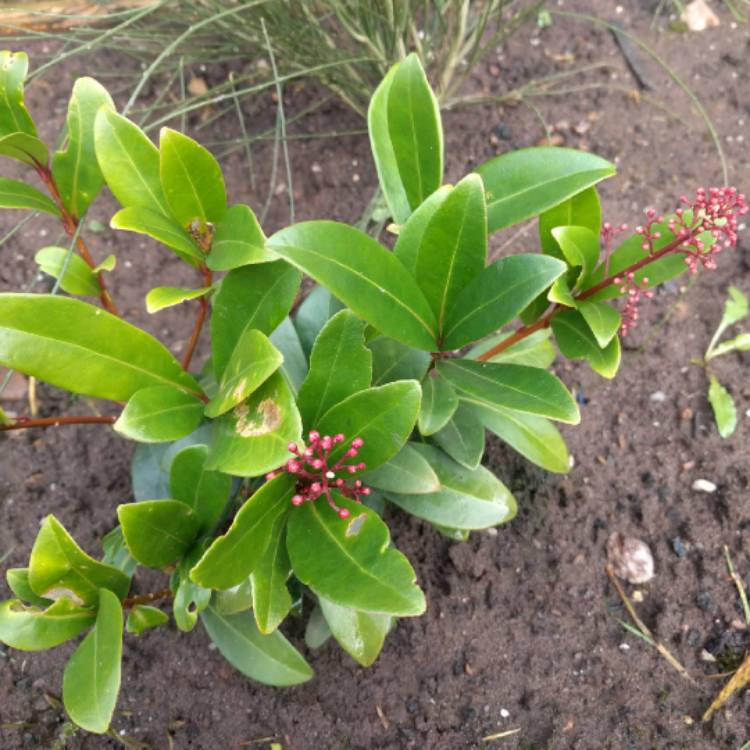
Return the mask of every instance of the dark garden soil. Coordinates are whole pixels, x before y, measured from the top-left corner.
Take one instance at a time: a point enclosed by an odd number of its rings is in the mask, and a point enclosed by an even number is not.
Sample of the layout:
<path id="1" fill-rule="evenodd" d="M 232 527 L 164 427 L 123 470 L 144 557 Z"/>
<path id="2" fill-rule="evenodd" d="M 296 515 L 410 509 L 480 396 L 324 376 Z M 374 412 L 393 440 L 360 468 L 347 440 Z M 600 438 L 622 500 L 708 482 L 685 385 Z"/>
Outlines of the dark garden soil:
<path id="1" fill-rule="evenodd" d="M 706 725 L 699 719 L 723 681 L 707 678 L 738 663 L 750 641 L 722 553 L 728 544 L 738 570 L 750 580 L 750 384 L 750 355 L 724 357 L 715 368 L 738 402 L 739 426 L 733 439 L 720 440 L 705 397 L 707 378 L 690 360 L 701 355 L 718 320 L 730 282 L 750 294 L 750 233 L 720 259 L 718 272 L 703 273 L 685 296 L 686 277 L 666 286 L 643 311 L 645 318 L 626 343 L 621 371 L 612 383 L 575 364 L 557 368 L 582 403 L 582 425 L 563 429 L 576 463 L 567 477 L 545 474 L 493 440 L 486 460 L 517 496 L 520 510 L 514 522 L 461 543 L 450 542 L 427 525 L 393 510 L 388 514 L 395 541 L 412 561 L 430 604 L 425 617 L 400 621 L 374 667 L 362 670 L 331 641 L 315 653 L 306 651 L 294 622 L 288 632 L 317 671 L 312 683 L 280 691 L 249 682 L 222 660 L 200 627 L 185 636 L 172 627 L 125 641 L 122 692 L 114 725 L 118 733 L 156 748 L 268 748 L 273 740 L 286 750 L 520 748 L 539 750 L 738 750 L 750 737 L 750 691 L 735 697 Z M 606 219 L 636 225 L 642 207 L 670 210 L 681 193 L 722 180 L 716 151 L 687 98 L 642 52 L 638 56 L 652 90 L 640 90 L 610 32 L 558 17 L 550 29 L 528 26 L 467 82 L 467 93 L 501 93 L 548 74 L 602 61 L 613 67 L 588 75 L 599 87 L 533 100 L 561 143 L 590 149 L 617 162 L 620 175 L 600 187 Z M 0 439 L 0 558 L 3 567 L 24 565 L 41 518 L 54 512 L 88 551 L 114 523 L 116 504 L 130 500 L 129 463 L 132 447 L 107 428 L 70 427 L 10 433 Z M 685 36 L 650 28 L 653 4 L 631 0 L 618 9 L 609 1 L 583 4 L 646 39 L 697 93 L 716 123 L 729 162 L 730 182 L 750 189 L 750 33 L 719 6 L 720 28 Z M 68 644 L 50 653 L 28 654 L 0 649 L 0 748 L 117 748 L 115 740 L 80 733 L 65 744 L 54 744 L 64 718 L 58 704 L 62 667 L 73 646 Z M 291 142 L 291 153 L 298 217 L 356 221 L 376 184 L 366 135 Z M 88 232 L 98 259 L 113 251 L 121 262 L 110 283 L 125 315 L 178 348 L 184 347 L 193 320 L 188 307 L 147 317 L 142 296 L 155 285 L 193 283 L 188 270 L 135 235 Z M 523 106 L 470 108 L 445 116 L 448 179 L 453 180 L 496 153 L 537 143 L 544 134 L 532 109 Z M 613 618 L 628 619 L 604 572 L 606 539 L 614 529 L 644 539 L 653 549 L 658 574 L 635 595 L 642 619 L 697 678 L 694 686 Z M 113 64 L 108 55 L 84 63 L 80 61 L 32 88 L 29 104 L 47 135 L 58 132 L 73 75 Z M 57 230 L 41 221 L 2 248 L 0 288 L 13 291 L 34 281 L 33 250 L 56 241 Z M 270 142 L 254 151 L 262 187 L 252 194 L 240 152 L 225 161 L 231 199 L 262 205 L 270 160 Z M 358 119 L 334 103 L 290 128 L 295 133 L 361 129 Z M 41 414 L 91 413 L 92 405 L 41 386 L 38 395 Z M 534 226 L 496 237 L 497 253 L 536 250 Z M 237 137 L 237 121 L 230 113 L 203 131 L 188 130 L 204 141 Z M 267 94 L 246 109 L 253 132 L 273 124 L 274 107 Z M 298 111 L 321 93 L 308 86 L 288 89 L 288 114 Z M 282 189 L 265 224 L 271 231 L 289 218 Z M 98 202 L 93 216 L 106 224 L 115 204 Z M 156 574 L 136 582 L 140 592 L 163 585 Z M 696 478 L 717 484 L 714 494 L 692 490 Z M 6 408 L 26 413 L 25 402 L 4 402 Z M 506 731 L 511 734 L 485 742 L 481 738 Z"/>

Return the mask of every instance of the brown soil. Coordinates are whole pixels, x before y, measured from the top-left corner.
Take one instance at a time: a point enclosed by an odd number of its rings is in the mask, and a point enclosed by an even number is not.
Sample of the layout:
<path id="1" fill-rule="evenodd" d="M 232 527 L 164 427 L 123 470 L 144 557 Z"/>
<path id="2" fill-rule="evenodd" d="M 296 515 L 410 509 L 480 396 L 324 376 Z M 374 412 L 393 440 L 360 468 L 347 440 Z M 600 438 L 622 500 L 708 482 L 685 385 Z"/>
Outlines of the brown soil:
<path id="1" fill-rule="evenodd" d="M 747 357 L 727 356 L 715 368 L 738 402 L 740 426 L 732 440 L 720 440 L 705 397 L 706 377 L 690 360 L 701 355 L 719 318 L 729 282 L 750 293 L 747 233 L 738 248 L 722 257 L 718 272 L 702 274 L 686 296 L 680 284 L 669 284 L 644 311 L 645 320 L 628 340 L 621 370 L 614 383 L 603 380 L 582 366 L 565 364 L 558 371 L 584 404 L 582 425 L 564 430 L 576 465 L 566 477 L 543 474 L 494 441 L 486 460 L 519 498 L 520 515 L 508 525 L 455 544 L 417 520 L 391 510 L 389 519 L 397 545 L 411 558 L 430 604 L 425 617 L 400 621 L 374 667 L 361 670 L 332 642 L 307 656 L 317 672 L 312 683 L 278 691 L 247 681 L 211 650 L 201 628 L 185 636 L 171 627 L 137 638 L 127 635 L 117 732 L 157 748 L 268 748 L 273 737 L 285 750 L 519 748 L 539 750 L 738 750 L 749 737 L 750 692 L 737 696 L 706 725 L 699 720 L 722 681 L 706 678 L 740 658 L 750 642 L 721 551 L 728 544 L 741 575 L 750 573 L 748 484 L 750 480 Z M 636 224 L 643 206 L 671 209 L 679 194 L 722 179 L 714 148 L 684 94 L 641 54 L 642 63 L 655 88 L 638 98 L 634 78 L 610 32 L 558 17 L 550 29 L 525 28 L 468 82 L 468 91 L 501 93 L 540 76 L 603 60 L 613 68 L 589 75 L 601 87 L 533 100 L 567 145 L 587 148 L 617 161 L 621 174 L 600 189 L 607 220 Z M 103 427 L 9 433 L 0 440 L 0 558 L 3 566 L 24 565 L 41 517 L 54 512 L 88 550 L 112 526 L 116 504 L 130 500 L 129 467 L 132 446 Z M 720 6 L 721 27 L 688 37 L 651 29 L 651 4 L 628 0 L 619 14 L 609 2 L 589 3 L 650 43 L 695 90 L 716 122 L 735 185 L 750 187 L 749 27 L 735 25 Z M 355 222 L 376 184 L 365 135 L 291 142 L 298 218 L 333 218 Z M 44 694 L 59 694 L 62 668 L 71 644 L 44 654 L 26 654 L 0 649 L 0 744 L 4 748 L 51 747 L 65 717 Z M 115 251 L 120 263 L 110 286 L 129 319 L 183 348 L 192 322 L 181 310 L 146 316 L 142 297 L 153 285 L 191 283 L 190 271 L 137 237 L 107 232 L 88 236 L 98 258 Z M 534 145 L 544 133 L 530 108 L 486 106 L 446 115 L 448 179 L 456 180 L 474 165 L 510 148 Z M 604 572 L 606 538 L 614 529 L 648 541 L 656 558 L 657 574 L 636 606 L 648 625 L 696 677 L 697 686 L 686 682 L 653 650 L 616 623 L 627 617 Z M 41 220 L 3 248 L 0 289 L 17 289 L 33 281 L 32 251 L 55 240 L 57 230 Z M 60 127 L 70 83 L 77 71 L 73 66 L 32 90 L 30 106 L 50 136 Z M 361 128 L 358 119 L 333 103 L 295 127 L 294 133 Z M 239 153 L 225 161 L 231 199 L 262 204 L 265 187 L 252 194 Z M 39 396 L 42 414 L 89 412 L 91 405 L 42 386 Z M 535 250 L 535 228 L 498 237 L 497 252 Z M 274 108 L 267 95 L 248 108 L 253 130 L 273 124 Z M 229 114 L 196 136 L 204 140 L 236 137 L 236 120 Z M 79 733 L 64 747 L 89 749 L 119 746 L 114 740 Z M 289 93 L 287 106 L 292 113 L 320 92 L 301 88 Z M 266 223 L 269 231 L 288 220 L 281 194 Z M 255 150 L 262 180 L 267 180 L 270 145 Z M 691 490 L 697 477 L 719 485 L 714 495 Z M 98 203 L 93 216 L 106 223 L 115 204 Z M 289 633 L 301 648 L 301 626 L 292 623 Z M 484 743 L 482 737 L 518 729 L 517 733 Z M 161 579 L 138 581 L 143 592 Z M 720 661 L 705 661 L 704 650 Z"/>

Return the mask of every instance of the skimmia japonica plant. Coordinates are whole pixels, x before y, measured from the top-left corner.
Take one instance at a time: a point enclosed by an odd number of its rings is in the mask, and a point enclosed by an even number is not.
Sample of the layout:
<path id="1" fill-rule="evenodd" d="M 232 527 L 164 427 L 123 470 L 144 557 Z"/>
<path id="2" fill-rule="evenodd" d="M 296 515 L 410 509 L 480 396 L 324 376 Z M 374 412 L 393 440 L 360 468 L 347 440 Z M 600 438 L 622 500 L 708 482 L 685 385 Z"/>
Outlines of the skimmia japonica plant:
<path id="1" fill-rule="evenodd" d="M 241 672 L 260 682 L 286 687 L 312 678 L 312 669 L 278 628 L 287 616 L 312 608 L 306 636 L 310 648 L 332 635 L 360 664 L 371 665 L 397 618 L 421 615 L 427 604 L 408 559 L 392 545 L 383 515 L 387 503 L 424 520 L 455 539 L 513 518 L 517 504 L 500 479 L 480 465 L 487 429 L 546 471 L 567 472 L 569 457 L 554 421 L 575 425 L 580 419 L 575 399 L 549 368 L 557 355 L 584 360 L 603 377 L 613 377 L 620 361 L 620 336 L 636 322 L 638 301 L 656 285 L 684 271 L 713 266 L 716 252 L 736 242 L 737 217 L 746 210 L 743 196 L 728 188 L 703 191 L 669 217 L 651 211 L 633 236 L 618 244 L 623 227 L 602 226 L 596 184 L 616 172 L 610 163 L 589 153 L 557 148 L 528 148 L 494 158 L 452 186 L 443 184 L 443 141 L 437 103 L 416 57 L 410 56 L 391 70 L 375 93 L 368 112 L 372 150 L 396 239 L 392 250 L 352 226 L 330 221 L 299 222 L 266 238 L 250 206 L 228 203 L 220 166 L 204 148 L 175 130 L 162 129 L 158 147 L 120 113 L 99 83 L 86 77 L 74 85 L 62 148 L 50 155 L 22 101 L 27 57 L 4 52 L 0 58 L 0 154 L 23 163 L 40 187 L 4 178 L 0 185 L 1 206 L 47 212 L 60 219 L 71 246 L 40 249 L 35 260 L 56 280 L 55 294 L 0 294 L 0 363 L 67 391 L 109 401 L 105 416 L 3 417 L 3 430 L 89 422 L 103 423 L 138 443 L 133 462 L 133 501 L 120 506 L 98 560 L 82 550 L 55 516 L 44 519 L 26 567 L 6 571 L 15 598 L 0 605 L 0 640 L 17 649 L 43 650 L 84 635 L 63 672 L 63 699 L 71 719 L 92 732 L 106 731 L 118 698 L 123 628 L 135 635 L 173 620 L 182 631 L 201 623 L 220 652 Z M 108 286 L 116 260 L 96 263 L 80 222 L 104 183 L 123 207 L 110 219 L 112 228 L 149 235 L 197 271 L 196 289 L 156 288 L 145 297 L 149 313 L 178 303 L 197 308 L 197 321 L 181 363 L 155 338 L 122 319 Z M 538 216 L 540 249 L 487 262 L 487 235 Z M 158 569 L 168 576 L 162 591 L 134 593 L 138 565 Z M 212 354 L 201 368 L 193 367 L 193 353 L 207 321 Z M 299 304 L 303 273 L 318 284 Z"/>

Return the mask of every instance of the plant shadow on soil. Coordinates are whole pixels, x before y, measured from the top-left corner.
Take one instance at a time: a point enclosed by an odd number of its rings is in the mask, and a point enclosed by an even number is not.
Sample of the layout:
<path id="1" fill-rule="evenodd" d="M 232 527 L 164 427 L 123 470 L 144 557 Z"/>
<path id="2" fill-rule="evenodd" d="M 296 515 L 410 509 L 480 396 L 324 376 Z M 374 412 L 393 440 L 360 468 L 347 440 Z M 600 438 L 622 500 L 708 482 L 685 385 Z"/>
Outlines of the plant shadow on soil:
<path id="1" fill-rule="evenodd" d="M 400 621 L 373 668 L 360 670 L 333 642 L 307 655 L 317 674 L 313 682 L 281 691 L 250 683 L 224 662 L 200 628 L 186 635 L 169 628 L 125 641 L 122 694 L 113 727 L 156 748 L 166 748 L 171 732 L 175 748 L 268 748 L 271 736 L 287 750 L 414 748 L 445 750 L 464 748 L 615 750 L 738 750 L 749 737 L 750 692 L 738 695 L 705 727 L 699 719 L 721 683 L 703 678 L 718 667 L 700 659 L 704 648 L 720 657 L 741 654 L 749 642 L 721 550 L 728 543 L 740 574 L 749 574 L 750 481 L 749 354 L 728 356 L 716 366 L 738 403 L 740 422 L 734 438 L 722 442 L 712 424 L 703 371 L 689 362 L 701 355 L 719 318 L 728 283 L 750 294 L 750 237 L 745 233 L 736 249 L 721 256 L 718 272 L 702 274 L 687 296 L 679 294 L 686 277 L 662 290 L 643 311 L 643 321 L 626 342 L 621 371 L 612 383 L 576 363 L 555 366 L 582 403 L 582 425 L 564 430 L 576 465 L 564 478 L 539 472 L 497 441 L 490 442 L 486 460 L 518 497 L 520 513 L 512 523 L 459 544 L 445 539 L 425 524 L 393 510 L 388 515 L 396 543 L 412 560 L 430 605 L 424 618 Z M 683 94 L 648 63 L 658 89 L 649 93 L 691 124 L 689 128 L 638 97 L 606 87 L 637 88 L 613 39 L 606 31 L 559 19 L 547 30 L 527 26 L 470 78 L 468 89 L 495 94 L 561 69 L 605 60 L 613 68 L 594 77 L 603 87 L 535 101 L 566 146 L 587 148 L 617 162 L 620 174 L 600 188 L 606 220 L 636 224 L 648 204 L 669 211 L 680 194 L 721 177 L 714 149 Z M 0 440 L 0 556 L 4 567 L 24 565 L 41 517 L 54 512 L 87 550 L 98 550 L 97 540 L 114 524 L 116 504 L 130 500 L 129 465 L 132 446 L 104 427 L 12 432 Z M 748 190 L 750 164 L 744 142 L 750 140 L 749 32 L 722 13 L 722 27 L 687 37 L 650 30 L 650 12 L 631 0 L 615 18 L 653 45 L 695 89 L 716 123 L 730 161 L 732 183 Z M 290 143 L 298 219 L 323 217 L 355 222 L 377 183 L 365 135 Z M 0 730 L 2 748 L 51 747 L 64 718 L 44 696 L 59 693 L 63 663 L 74 647 L 69 644 L 46 654 L 26 654 L 0 649 L 0 723 L 20 727 Z M 121 261 L 110 286 L 128 318 L 169 342 L 186 343 L 192 316 L 173 309 L 149 318 L 144 311 L 144 293 L 156 284 L 192 284 L 190 271 L 137 237 L 109 232 L 90 236 L 97 258 L 114 252 Z M 637 609 L 652 630 L 698 678 L 698 688 L 686 682 L 642 642 L 623 630 L 608 612 L 624 617 L 604 572 L 606 537 L 615 529 L 650 543 L 658 570 Z M 544 133 L 529 107 L 484 107 L 449 113 L 445 118 L 447 177 L 451 182 L 496 153 L 536 144 Z M 0 289 L 17 290 L 35 277 L 31 255 L 58 231 L 42 220 L 3 248 Z M 79 61 L 31 90 L 29 103 L 50 138 L 62 124 L 70 83 L 87 63 Z M 246 167 L 239 152 L 224 161 L 230 199 L 259 205 L 265 196 L 248 192 Z M 331 103 L 299 127 L 308 132 L 361 127 L 358 119 Z M 38 395 L 44 416 L 89 409 L 88 405 L 42 386 Z M 536 250 L 535 228 L 495 237 L 494 250 L 500 253 Z M 229 114 L 204 131 L 187 130 L 203 141 L 237 137 L 236 120 Z M 274 110 L 268 93 L 246 107 L 253 128 L 273 125 Z M 120 746 L 114 740 L 80 733 L 64 746 L 86 750 Z M 287 91 L 290 112 L 319 94 L 311 86 L 295 86 Z M 266 221 L 268 233 L 287 220 L 283 194 Z M 92 217 L 106 224 L 115 207 L 112 200 L 97 203 Z M 596 0 L 583 9 L 614 18 L 612 5 Z M 697 477 L 719 485 L 714 495 L 691 490 Z M 257 164 L 270 164 L 270 144 L 256 149 Z M 518 728 L 520 732 L 492 743 L 481 737 Z M 156 575 L 138 582 L 143 591 L 162 582 Z M 302 626 L 293 624 L 289 635 L 301 646 Z"/>

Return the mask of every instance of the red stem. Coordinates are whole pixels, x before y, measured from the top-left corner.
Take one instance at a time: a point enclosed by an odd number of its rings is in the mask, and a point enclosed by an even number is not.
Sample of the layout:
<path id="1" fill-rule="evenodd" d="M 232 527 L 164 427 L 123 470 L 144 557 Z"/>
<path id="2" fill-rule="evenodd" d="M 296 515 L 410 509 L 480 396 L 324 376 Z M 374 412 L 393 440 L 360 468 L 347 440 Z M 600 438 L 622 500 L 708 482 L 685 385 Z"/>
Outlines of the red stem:
<path id="1" fill-rule="evenodd" d="M 12 424 L 6 425 L 0 425 L 0 431 L 6 431 L 31 428 L 79 424 L 112 424 L 116 421 L 117 417 L 101 416 L 61 416 L 59 417 L 41 418 L 21 417 L 13 419 Z"/>
<path id="2" fill-rule="evenodd" d="M 162 590 L 145 594 L 127 598 L 123 602 L 123 608 L 125 609 L 132 608 L 138 605 L 146 604 L 166 598 L 171 597 L 173 592 L 169 589 Z"/>
<path id="3" fill-rule="evenodd" d="M 190 364 L 200 336 L 209 308 L 209 304 L 205 295 L 199 299 L 200 306 L 199 310 L 188 345 L 187 349 L 183 358 L 182 365 L 183 369 L 187 371 Z M 205 289 L 212 285 L 212 273 L 207 267 L 203 266 L 200 269 L 203 275 Z"/>

